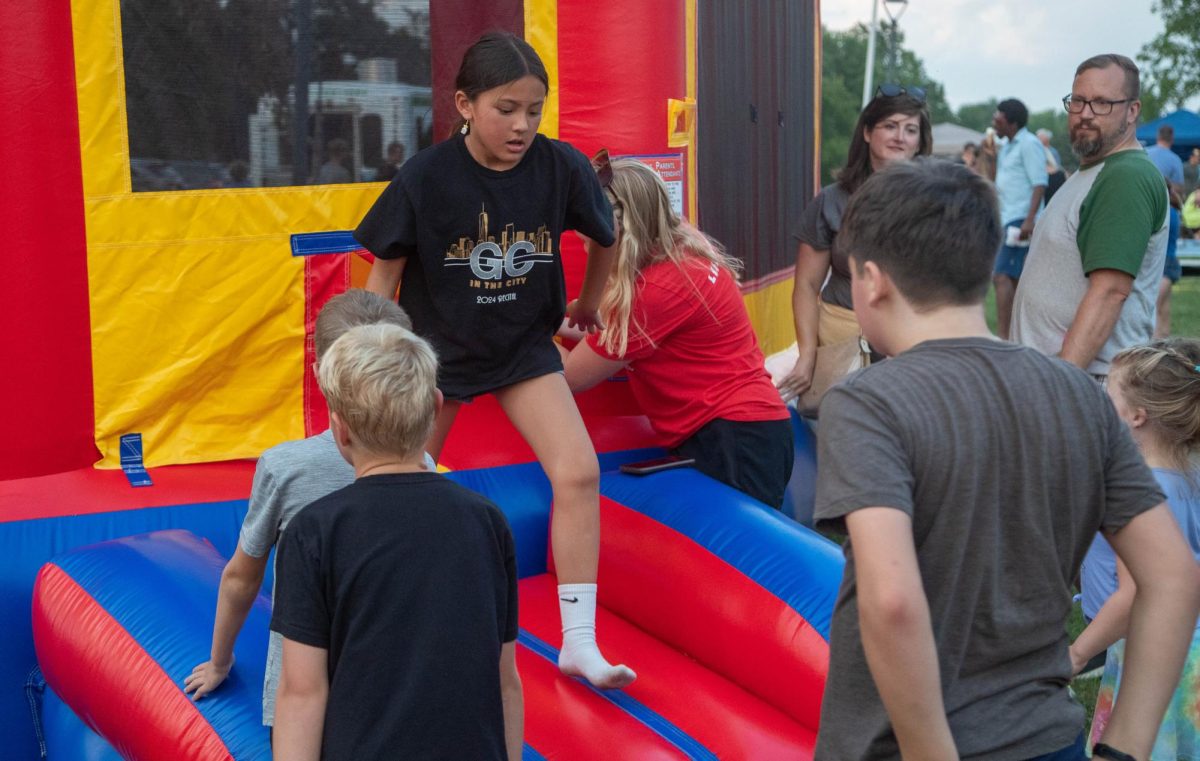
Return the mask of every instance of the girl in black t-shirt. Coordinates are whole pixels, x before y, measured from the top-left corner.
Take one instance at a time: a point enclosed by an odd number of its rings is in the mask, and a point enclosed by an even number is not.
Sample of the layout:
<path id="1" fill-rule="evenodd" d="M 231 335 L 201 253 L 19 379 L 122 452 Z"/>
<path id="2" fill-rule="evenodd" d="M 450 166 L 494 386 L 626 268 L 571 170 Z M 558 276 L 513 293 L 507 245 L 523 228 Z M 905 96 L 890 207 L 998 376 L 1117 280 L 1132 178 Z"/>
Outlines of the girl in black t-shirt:
<path id="1" fill-rule="evenodd" d="M 366 288 L 390 298 L 400 286 L 399 301 L 412 318 L 414 330 L 433 344 L 440 361 L 438 384 L 446 399 L 427 450 L 438 457 L 460 405 L 478 395 L 491 392 L 534 451 L 552 483 L 554 502 L 551 541 L 558 577 L 564 639 L 558 667 L 566 674 L 582 676 L 601 688 L 623 688 L 636 678 L 632 669 L 607 663 L 595 643 L 595 610 L 599 539 L 599 468 L 595 452 L 562 373 L 562 362 L 553 337 L 564 316 L 589 334 L 604 327 L 597 308 L 616 252 L 612 210 L 586 158 L 571 146 L 536 134 L 549 85 L 545 68 L 531 45 L 510 34 L 488 33 L 467 50 L 456 78 L 455 103 L 463 122 L 452 138 L 424 150 L 405 163 L 355 231 L 355 238 L 376 257 Z M 560 235 L 570 228 L 583 235 L 589 258 L 580 297 L 567 304 L 558 248 Z"/>

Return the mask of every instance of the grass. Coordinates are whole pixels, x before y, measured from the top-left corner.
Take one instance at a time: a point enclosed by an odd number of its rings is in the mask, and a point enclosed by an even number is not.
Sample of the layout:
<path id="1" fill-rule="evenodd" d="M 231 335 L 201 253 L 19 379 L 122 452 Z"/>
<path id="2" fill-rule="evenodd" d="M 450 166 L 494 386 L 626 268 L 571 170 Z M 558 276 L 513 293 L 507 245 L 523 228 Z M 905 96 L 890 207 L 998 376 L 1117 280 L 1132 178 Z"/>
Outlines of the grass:
<path id="1" fill-rule="evenodd" d="M 1089 678 L 1077 678 L 1072 681 L 1070 686 L 1076 698 L 1084 708 L 1086 713 L 1085 731 L 1090 731 L 1091 722 L 1101 679 L 1097 676 Z M 1069 637 L 1073 641 L 1084 628 L 1085 623 L 1079 603 L 1075 603 L 1067 623 L 1067 629 Z"/>
<path id="2" fill-rule="evenodd" d="M 1174 288 L 1172 294 L 1171 311 L 1172 335 L 1181 336 L 1200 337 L 1200 273 L 1193 271 L 1186 274 Z"/>

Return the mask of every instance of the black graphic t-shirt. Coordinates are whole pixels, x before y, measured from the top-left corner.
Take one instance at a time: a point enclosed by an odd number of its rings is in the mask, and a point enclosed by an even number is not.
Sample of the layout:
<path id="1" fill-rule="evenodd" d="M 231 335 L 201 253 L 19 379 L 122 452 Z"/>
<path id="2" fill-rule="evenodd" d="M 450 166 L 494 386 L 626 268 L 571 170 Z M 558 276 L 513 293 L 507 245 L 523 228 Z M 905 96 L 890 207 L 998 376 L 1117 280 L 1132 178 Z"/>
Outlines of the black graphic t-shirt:
<path id="1" fill-rule="evenodd" d="M 586 157 L 568 144 L 537 135 L 522 161 L 511 170 L 497 171 L 483 167 L 471 157 L 461 135 L 419 152 L 405 164 L 359 225 L 353 236 L 370 252 L 381 259 L 407 258 L 398 299 L 413 320 L 414 330 L 432 343 L 440 360 L 438 386 L 449 399 L 466 398 L 562 369 L 561 360 L 552 338 L 565 314 L 566 296 L 559 247 L 561 233 L 575 229 L 605 247 L 613 243 L 612 210 Z"/>

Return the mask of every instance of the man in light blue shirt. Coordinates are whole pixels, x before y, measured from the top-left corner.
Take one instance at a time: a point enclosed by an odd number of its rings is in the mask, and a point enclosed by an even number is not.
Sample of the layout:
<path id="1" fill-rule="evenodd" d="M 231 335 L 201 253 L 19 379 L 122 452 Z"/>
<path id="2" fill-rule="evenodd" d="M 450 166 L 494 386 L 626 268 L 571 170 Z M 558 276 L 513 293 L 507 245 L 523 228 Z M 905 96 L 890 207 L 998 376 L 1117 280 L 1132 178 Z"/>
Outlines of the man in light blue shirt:
<path id="1" fill-rule="evenodd" d="M 1004 231 L 1004 238 L 998 253 L 993 279 L 996 295 L 998 334 L 1003 339 L 1008 340 L 1014 295 L 1024 264 L 1034 226 L 1048 182 L 1045 150 L 1040 140 L 1027 129 L 1028 109 L 1017 99 L 1006 99 L 998 104 L 993 119 L 993 127 L 998 136 L 1008 140 L 998 148 L 995 179 Z"/>
<path id="2" fill-rule="evenodd" d="M 1157 144 L 1146 149 L 1147 155 L 1159 170 L 1172 188 L 1178 192 L 1182 193 L 1184 180 L 1182 159 L 1172 150 L 1174 131 L 1170 125 L 1163 125 L 1157 130 Z"/>

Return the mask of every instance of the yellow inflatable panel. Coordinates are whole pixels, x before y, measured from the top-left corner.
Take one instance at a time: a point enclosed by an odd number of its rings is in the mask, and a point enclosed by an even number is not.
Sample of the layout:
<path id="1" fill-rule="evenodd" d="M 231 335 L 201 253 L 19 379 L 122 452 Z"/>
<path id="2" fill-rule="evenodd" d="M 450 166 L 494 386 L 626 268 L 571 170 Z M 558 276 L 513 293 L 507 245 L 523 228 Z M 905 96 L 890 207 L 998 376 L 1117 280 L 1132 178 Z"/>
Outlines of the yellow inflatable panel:
<path id="1" fill-rule="evenodd" d="M 87 234 L 97 446 L 104 457 L 98 467 L 118 467 L 118 436 L 131 432 L 142 433 L 147 466 L 254 457 L 275 443 L 304 436 L 305 312 L 304 260 L 290 256 L 290 234 L 352 228 L 382 189 L 382 184 L 330 185 L 311 187 L 180 191 L 135 194 L 131 191 L 118 0 L 72 0 Z"/>

